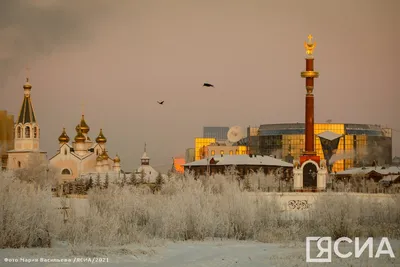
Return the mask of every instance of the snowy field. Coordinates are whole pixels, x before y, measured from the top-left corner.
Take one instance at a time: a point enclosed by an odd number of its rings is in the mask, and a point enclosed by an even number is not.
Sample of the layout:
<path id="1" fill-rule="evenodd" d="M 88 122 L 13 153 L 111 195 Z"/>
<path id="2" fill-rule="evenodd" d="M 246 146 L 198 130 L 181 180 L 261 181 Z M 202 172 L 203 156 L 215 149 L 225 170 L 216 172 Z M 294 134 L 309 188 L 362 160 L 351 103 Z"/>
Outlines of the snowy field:
<path id="1" fill-rule="evenodd" d="M 266 194 L 240 187 L 232 177 L 217 176 L 206 180 L 195 180 L 190 177 L 171 177 L 156 194 L 135 186 L 111 186 L 107 189 L 91 189 L 86 199 L 53 198 L 48 186 L 0 176 L 0 249 L 0 266 L 141 266 L 325 266 L 399 266 L 400 248 L 400 216 L 400 195 L 320 194 Z M 379 259 L 368 259 L 368 249 L 360 259 L 354 258 L 340 259 L 333 256 L 333 264 L 307 263 L 305 241 L 307 236 L 364 238 L 371 237 L 388 237 L 394 253 L 395 259 L 383 254 Z M 354 243 L 347 246 L 341 244 L 340 249 L 354 251 Z M 290 202 L 302 203 L 299 210 L 294 209 Z M 379 244 L 375 242 L 374 255 Z M 316 255 L 314 243 L 312 255 Z M 45 259 L 54 262 L 44 262 L 39 259 Z"/>
<path id="2" fill-rule="evenodd" d="M 147 266 L 172 267 L 195 267 L 252 266 L 256 267 L 267 266 L 279 266 L 286 267 L 295 266 L 299 267 L 304 266 L 361 266 L 365 267 L 374 266 L 400 266 L 400 242 L 391 240 L 391 244 L 396 258 L 391 260 L 388 255 L 383 255 L 378 259 L 368 259 L 367 249 L 360 259 L 350 258 L 344 260 L 333 256 L 332 263 L 306 263 L 305 244 L 270 244 L 251 241 L 242 241 L 228 240 L 220 241 L 212 240 L 200 242 L 167 242 L 162 245 L 147 247 L 136 245 L 127 245 L 122 247 L 81 249 L 79 253 L 70 250 L 67 245 L 60 243 L 53 248 L 49 249 L 38 248 L 34 249 L 6 249 L 0 250 L 0 266 L 27 267 L 25 266 L 36 267 L 91 266 L 98 266 L 109 267 L 113 266 L 126 267 L 130 266 L 143 267 Z M 64 259 L 72 261 L 71 263 L 50 263 L 36 262 L 26 263 L 27 260 L 41 259 L 58 260 Z M 104 263 L 78 263 L 73 261 L 90 259 L 94 261 L 95 258 L 104 260 Z M 347 246 L 341 247 L 344 253 L 355 249 Z M 15 263 L 5 262 L 4 259 L 16 259 L 21 262 Z M 376 246 L 373 251 L 376 252 Z"/>

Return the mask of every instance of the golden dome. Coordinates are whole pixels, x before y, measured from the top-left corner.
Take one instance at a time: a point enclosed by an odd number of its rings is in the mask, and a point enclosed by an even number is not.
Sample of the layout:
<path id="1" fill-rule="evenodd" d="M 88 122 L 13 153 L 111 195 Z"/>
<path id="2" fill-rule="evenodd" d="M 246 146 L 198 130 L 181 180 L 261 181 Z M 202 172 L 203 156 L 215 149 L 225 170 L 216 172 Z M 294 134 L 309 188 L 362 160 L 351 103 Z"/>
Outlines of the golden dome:
<path id="1" fill-rule="evenodd" d="M 84 118 L 84 115 L 82 115 L 80 123 L 76 126 L 76 130 L 77 132 L 79 131 L 79 127 L 81 128 L 82 132 L 82 133 L 87 134 L 89 132 L 90 128 L 87 124 Z"/>
<path id="2" fill-rule="evenodd" d="M 100 132 L 97 138 L 96 137 L 96 142 L 99 143 L 106 143 L 107 141 L 107 140 L 103 134 L 102 131 L 102 129 L 100 129 Z"/>
<path id="3" fill-rule="evenodd" d="M 101 156 L 102 156 L 103 160 L 105 159 L 106 160 L 110 159 L 109 158 L 109 157 L 106 151 L 104 150 Z"/>
<path id="4" fill-rule="evenodd" d="M 120 162 L 120 158 L 119 158 L 118 154 L 117 154 L 113 161 L 116 163 L 119 163 Z"/>
<path id="5" fill-rule="evenodd" d="M 100 155 L 99 155 L 96 160 L 98 161 L 102 161 L 103 159 L 104 158 Z"/>
<path id="6" fill-rule="evenodd" d="M 70 139 L 68 135 L 66 133 L 65 128 L 63 128 L 63 132 L 62 133 L 59 137 L 58 139 L 60 143 L 68 143 Z"/>
<path id="7" fill-rule="evenodd" d="M 85 137 L 82 133 L 82 131 L 78 126 L 79 131 L 78 129 L 78 133 L 75 137 L 75 142 L 85 142 L 86 138 Z"/>
<path id="8" fill-rule="evenodd" d="M 24 89 L 31 89 L 32 87 L 32 86 L 29 82 L 29 78 L 26 78 L 26 82 L 23 86 Z"/>

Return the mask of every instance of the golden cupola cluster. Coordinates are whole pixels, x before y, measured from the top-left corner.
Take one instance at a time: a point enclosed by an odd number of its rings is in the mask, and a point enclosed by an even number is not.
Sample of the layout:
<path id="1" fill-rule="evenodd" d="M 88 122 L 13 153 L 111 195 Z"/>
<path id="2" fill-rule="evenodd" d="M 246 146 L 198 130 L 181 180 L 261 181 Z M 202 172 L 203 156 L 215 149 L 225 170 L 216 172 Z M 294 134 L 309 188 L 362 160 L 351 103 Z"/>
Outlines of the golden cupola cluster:
<path id="1" fill-rule="evenodd" d="M 59 137 L 58 139 L 60 143 L 68 143 L 70 139 L 66 132 L 65 128 L 63 128 L 63 132 L 62 133 Z"/>
<path id="2" fill-rule="evenodd" d="M 102 131 L 102 129 L 100 129 L 100 132 L 96 139 L 96 142 L 100 144 L 106 143 L 107 141 L 107 140 Z"/>

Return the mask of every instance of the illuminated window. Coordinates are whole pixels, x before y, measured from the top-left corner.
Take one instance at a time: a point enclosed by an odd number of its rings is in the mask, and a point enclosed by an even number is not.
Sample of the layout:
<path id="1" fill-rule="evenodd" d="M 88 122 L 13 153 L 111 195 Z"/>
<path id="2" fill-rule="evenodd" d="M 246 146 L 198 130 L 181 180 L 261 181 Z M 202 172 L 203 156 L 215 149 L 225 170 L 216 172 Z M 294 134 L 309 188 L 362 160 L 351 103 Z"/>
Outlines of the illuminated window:
<path id="1" fill-rule="evenodd" d="M 233 151 L 231 149 L 229 152 L 229 155 L 233 155 Z"/>
<path id="2" fill-rule="evenodd" d="M 213 156 L 215 155 L 215 151 L 213 149 L 211 152 L 212 157 Z"/>
<path id="3" fill-rule="evenodd" d="M 223 149 L 221 152 L 220 150 L 220 154 L 223 155 L 224 153 Z"/>
<path id="4" fill-rule="evenodd" d="M 34 126 L 33 131 L 34 138 L 37 138 L 37 127 L 35 127 Z"/>
<path id="5" fill-rule="evenodd" d="M 237 156 L 239 154 L 239 150 L 236 150 L 235 153 Z"/>

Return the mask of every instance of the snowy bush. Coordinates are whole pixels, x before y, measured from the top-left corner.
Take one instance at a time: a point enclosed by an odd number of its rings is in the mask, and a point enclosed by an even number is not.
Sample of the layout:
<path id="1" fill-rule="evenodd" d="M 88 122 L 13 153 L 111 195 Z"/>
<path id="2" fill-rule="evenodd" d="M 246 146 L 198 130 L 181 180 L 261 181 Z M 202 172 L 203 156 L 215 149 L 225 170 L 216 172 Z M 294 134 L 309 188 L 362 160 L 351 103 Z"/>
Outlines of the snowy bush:
<path id="1" fill-rule="evenodd" d="M 15 177 L 7 177 L 0 172 L 0 248 L 11 247 L 13 248 L 39 246 L 50 246 L 50 242 L 52 229 L 51 221 L 55 211 L 51 205 L 51 188 L 43 185 L 39 186 L 34 183 L 30 183 L 22 181 Z"/>

